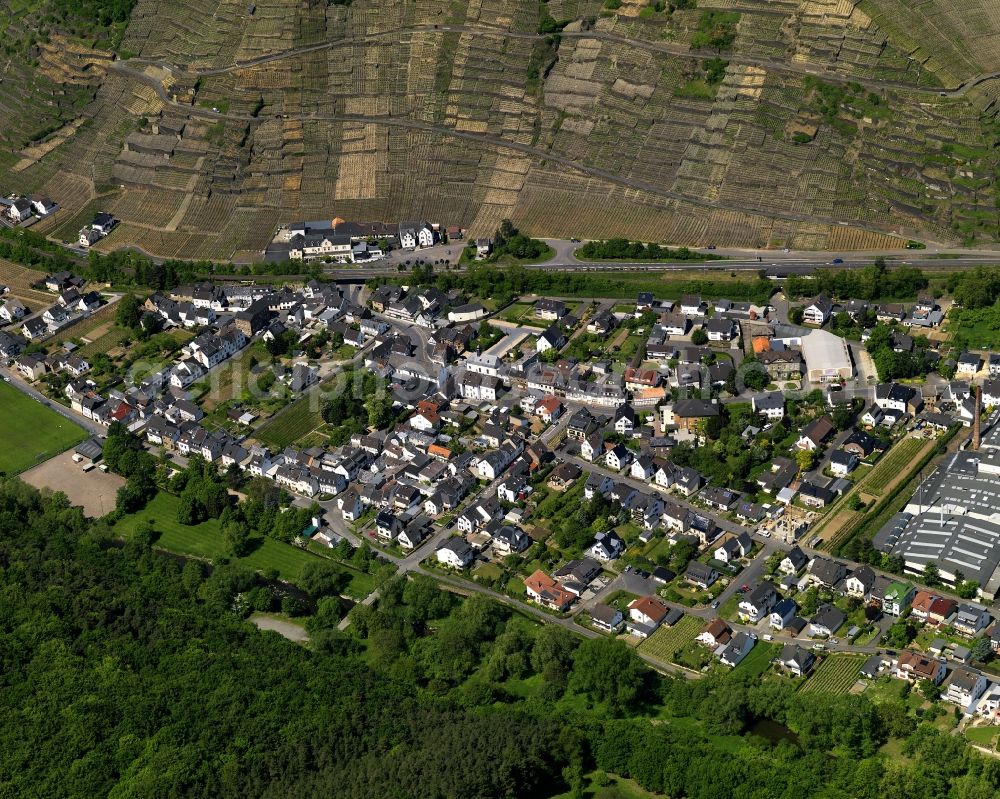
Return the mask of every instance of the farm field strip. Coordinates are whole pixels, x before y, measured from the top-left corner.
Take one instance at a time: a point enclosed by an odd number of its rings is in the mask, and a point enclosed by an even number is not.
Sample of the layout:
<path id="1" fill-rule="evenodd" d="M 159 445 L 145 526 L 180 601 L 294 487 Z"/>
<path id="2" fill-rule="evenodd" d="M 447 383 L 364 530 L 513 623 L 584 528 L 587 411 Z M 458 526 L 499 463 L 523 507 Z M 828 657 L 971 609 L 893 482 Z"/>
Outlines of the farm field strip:
<path id="1" fill-rule="evenodd" d="M 832 654 L 823 661 L 816 669 L 810 678 L 801 686 L 800 691 L 804 693 L 821 692 L 839 694 L 847 694 L 859 679 L 859 671 L 867 656 L 852 654 Z"/>
<path id="2" fill-rule="evenodd" d="M 687 614 L 671 628 L 661 627 L 638 646 L 640 651 L 665 662 L 671 662 L 673 653 L 691 644 L 700 632 L 703 626 L 701 620 Z"/>
<path id="3" fill-rule="evenodd" d="M 880 496 L 888 485 L 906 470 L 907 465 L 913 462 L 917 455 L 927 442 L 919 439 L 908 438 L 897 443 L 862 482 L 860 486 L 863 491 L 873 495 Z"/>

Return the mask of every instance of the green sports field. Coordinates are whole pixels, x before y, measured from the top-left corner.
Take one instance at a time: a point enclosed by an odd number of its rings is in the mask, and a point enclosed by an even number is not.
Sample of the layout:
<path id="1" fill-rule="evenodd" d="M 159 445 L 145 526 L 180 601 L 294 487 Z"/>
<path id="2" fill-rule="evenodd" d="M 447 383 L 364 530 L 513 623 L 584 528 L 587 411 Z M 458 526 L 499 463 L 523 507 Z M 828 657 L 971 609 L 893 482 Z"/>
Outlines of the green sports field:
<path id="1" fill-rule="evenodd" d="M 8 474 L 18 474 L 88 438 L 85 430 L 34 399 L 22 393 L 5 382 L 0 382 L 0 470 Z"/>

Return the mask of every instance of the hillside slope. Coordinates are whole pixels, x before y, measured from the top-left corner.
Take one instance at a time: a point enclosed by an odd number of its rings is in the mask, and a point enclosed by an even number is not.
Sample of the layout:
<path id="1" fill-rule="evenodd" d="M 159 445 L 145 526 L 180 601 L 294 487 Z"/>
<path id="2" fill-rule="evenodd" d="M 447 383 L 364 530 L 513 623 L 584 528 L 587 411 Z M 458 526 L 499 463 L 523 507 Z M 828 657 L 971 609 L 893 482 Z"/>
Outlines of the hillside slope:
<path id="1" fill-rule="evenodd" d="M 901 237 L 977 246 L 999 239 L 995 102 L 1000 82 L 1000 14 L 989 0 L 911 4 L 903 0 L 712 0 L 648 4 L 647 0 L 625 0 L 612 12 L 592 0 L 427 0 L 390 4 L 359 0 L 344 6 L 306 0 L 136 0 L 127 27 L 106 38 L 73 36 L 31 53 L 50 95 L 44 125 L 0 125 L 10 152 L 0 157 L 0 188 L 50 194 L 68 209 L 47 223 L 47 232 L 69 239 L 95 207 L 110 209 L 126 223 L 101 246 L 139 245 L 156 254 L 225 258 L 261 250 L 278 222 L 304 218 L 400 219 L 419 216 L 488 233 L 506 216 L 532 234 L 559 236 L 623 235 L 673 243 L 842 249 L 899 246 Z M 0 83 L 0 110 L 17 108 L 29 68 Z M 122 59 L 111 64 L 106 48 L 116 48 Z"/>

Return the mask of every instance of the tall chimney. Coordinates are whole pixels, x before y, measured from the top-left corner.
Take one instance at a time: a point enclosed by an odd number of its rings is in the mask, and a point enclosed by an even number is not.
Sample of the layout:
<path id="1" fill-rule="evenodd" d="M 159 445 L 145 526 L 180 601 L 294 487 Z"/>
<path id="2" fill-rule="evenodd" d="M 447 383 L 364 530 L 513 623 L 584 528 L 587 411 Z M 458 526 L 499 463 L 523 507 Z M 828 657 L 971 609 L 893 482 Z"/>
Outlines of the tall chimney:
<path id="1" fill-rule="evenodd" d="M 980 447 L 981 437 L 981 407 L 982 399 L 981 392 L 982 390 L 980 386 L 974 386 L 974 413 L 971 446 L 972 450 L 978 451 Z"/>

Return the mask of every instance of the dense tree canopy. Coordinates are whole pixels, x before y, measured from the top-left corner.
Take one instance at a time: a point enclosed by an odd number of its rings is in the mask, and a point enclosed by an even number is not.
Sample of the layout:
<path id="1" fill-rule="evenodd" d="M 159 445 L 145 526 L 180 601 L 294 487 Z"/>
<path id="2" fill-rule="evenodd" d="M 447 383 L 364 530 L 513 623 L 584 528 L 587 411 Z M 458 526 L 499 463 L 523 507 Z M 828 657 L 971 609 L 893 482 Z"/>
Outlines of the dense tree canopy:
<path id="1" fill-rule="evenodd" d="M 582 775 L 595 769 L 633 779 L 644 789 L 692 799 L 787 796 L 880 799 L 987 799 L 1000 791 L 1000 764 L 971 752 L 962 741 L 914 718 L 899 699 L 874 704 L 862 696 L 828 696 L 736 674 L 702 679 L 662 678 L 647 671 L 630 648 L 606 638 L 586 640 L 556 625 L 542 625 L 481 596 L 463 599 L 441 592 L 431 577 L 385 579 L 375 607 L 356 606 L 348 633 L 339 632 L 336 597 L 323 598 L 309 624 L 310 648 L 252 628 L 242 616 L 273 588 L 245 566 L 186 563 L 154 553 L 142 534 L 116 546 L 106 522 L 89 522 L 59 494 L 48 497 L 14 479 L 0 482 L 0 795 L 23 797 L 365 797 L 543 797 L 583 789 Z M 319 567 L 302 576 L 316 593 L 336 592 L 338 573 Z M 750 733 L 764 719 L 783 732 L 776 743 Z M 905 760 L 893 761 L 878 752 L 889 738 L 899 739 Z"/>
<path id="2" fill-rule="evenodd" d="M 883 259 L 876 259 L 875 263 L 862 269 L 816 270 L 807 277 L 793 275 L 788 278 L 785 285 L 786 293 L 789 297 L 808 297 L 823 293 L 835 298 L 844 299 L 856 298 L 871 301 L 890 299 L 915 299 L 918 292 L 928 287 L 928 278 L 916 267 L 902 265 L 888 269 Z"/>

